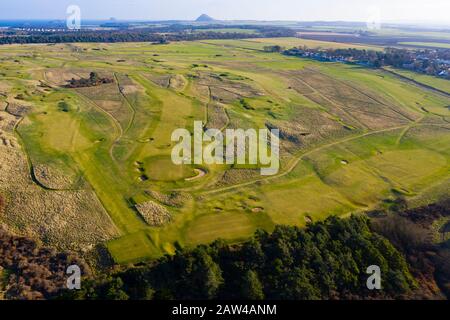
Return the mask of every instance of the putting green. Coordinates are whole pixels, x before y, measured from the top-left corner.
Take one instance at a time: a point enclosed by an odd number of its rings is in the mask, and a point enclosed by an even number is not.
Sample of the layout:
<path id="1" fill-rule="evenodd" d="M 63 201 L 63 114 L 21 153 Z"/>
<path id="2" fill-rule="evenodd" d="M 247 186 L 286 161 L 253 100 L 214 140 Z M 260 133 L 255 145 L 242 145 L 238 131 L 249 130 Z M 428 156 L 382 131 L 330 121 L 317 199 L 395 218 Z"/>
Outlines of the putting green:
<path id="1" fill-rule="evenodd" d="M 245 40 L 212 40 L 197 42 L 178 42 L 157 46 L 146 43 L 106 44 L 90 43 L 76 44 L 78 51 L 68 45 L 0 46 L 0 90 L 7 95 L 0 97 L 11 109 L 29 106 L 14 130 L 31 164 L 52 167 L 57 172 L 66 172 L 78 182 L 73 185 L 93 191 L 118 230 L 117 236 L 104 242 L 117 263 L 136 262 L 174 253 L 175 248 L 210 242 L 220 238 L 235 242 L 246 238 L 258 229 L 272 230 L 275 224 L 303 225 L 333 215 L 345 216 L 353 212 L 377 208 L 402 191 L 407 201 L 424 202 L 448 193 L 445 187 L 450 177 L 450 160 L 449 99 L 384 71 L 337 63 L 325 63 L 265 52 L 263 46 L 275 44 L 291 47 L 307 43 L 303 39 L 282 38 Z M 201 165 L 207 174 L 196 179 L 187 179 L 197 175 L 196 166 L 172 164 L 170 154 L 175 143 L 171 141 L 171 133 L 180 127 L 191 131 L 195 120 L 231 129 L 257 129 L 275 126 L 281 130 L 281 170 L 276 176 L 261 177 L 258 166 Z M 62 87 L 66 76 L 88 73 L 93 71 L 110 76 L 115 82 L 107 85 L 74 90 Z M 150 226 L 141 217 L 133 206 L 148 201 L 156 202 L 170 214 L 170 222 L 162 226 Z M 348 47 L 346 44 L 307 42 L 325 47 Z M 13 53 L 21 62 L 20 67 L 9 58 Z M 62 101 L 71 107 L 66 110 L 60 108 Z M 439 82 L 427 79 L 428 86 Z"/>
<path id="2" fill-rule="evenodd" d="M 157 156 L 144 159 L 144 164 L 145 172 L 150 180 L 163 181 L 174 181 L 183 180 L 189 178 L 194 177 L 196 174 L 192 166 L 188 165 L 175 165 L 172 161 L 171 157 L 167 156 Z"/>

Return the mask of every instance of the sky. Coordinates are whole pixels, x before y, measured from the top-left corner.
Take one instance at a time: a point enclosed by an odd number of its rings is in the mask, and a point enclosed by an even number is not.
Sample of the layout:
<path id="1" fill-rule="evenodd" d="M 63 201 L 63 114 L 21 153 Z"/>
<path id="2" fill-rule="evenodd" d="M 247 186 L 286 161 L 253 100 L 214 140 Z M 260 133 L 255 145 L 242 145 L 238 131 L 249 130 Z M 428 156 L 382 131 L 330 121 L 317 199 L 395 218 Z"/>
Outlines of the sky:
<path id="1" fill-rule="evenodd" d="M 380 17 L 382 21 L 442 23 L 450 25 L 450 0 L 0 0 L 0 19 L 65 19 L 67 7 L 71 5 L 79 5 L 82 19 L 108 19 L 112 17 L 121 20 L 195 20 L 200 14 L 205 13 L 216 19 L 225 20 L 277 20 L 310 21 L 320 20 L 329 21 L 366 21 L 375 15 Z"/>

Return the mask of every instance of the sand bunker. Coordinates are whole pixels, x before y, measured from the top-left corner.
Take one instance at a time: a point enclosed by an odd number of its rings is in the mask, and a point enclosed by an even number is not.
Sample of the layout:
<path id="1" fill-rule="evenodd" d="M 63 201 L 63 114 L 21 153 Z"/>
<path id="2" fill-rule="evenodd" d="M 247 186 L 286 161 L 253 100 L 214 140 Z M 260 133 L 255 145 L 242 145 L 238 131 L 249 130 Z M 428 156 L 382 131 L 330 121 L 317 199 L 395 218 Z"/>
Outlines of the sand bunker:
<path id="1" fill-rule="evenodd" d="M 196 174 L 196 176 L 184 179 L 187 181 L 191 181 L 199 179 L 206 175 L 206 171 L 199 169 L 194 169 L 194 170 Z"/>

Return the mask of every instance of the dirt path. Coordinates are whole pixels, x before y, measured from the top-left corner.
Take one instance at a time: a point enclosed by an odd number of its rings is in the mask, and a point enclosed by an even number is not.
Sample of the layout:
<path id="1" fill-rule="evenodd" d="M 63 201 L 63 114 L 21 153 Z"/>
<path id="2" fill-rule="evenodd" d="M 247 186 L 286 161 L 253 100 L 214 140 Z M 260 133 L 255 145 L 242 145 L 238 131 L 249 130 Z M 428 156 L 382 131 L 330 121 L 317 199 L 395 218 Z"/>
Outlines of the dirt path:
<path id="1" fill-rule="evenodd" d="M 81 93 L 75 90 L 73 91 L 83 100 L 87 103 L 93 106 L 112 120 L 115 129 L 117 133 L 116 137 L 111 144 L 110 148 L 109 149 L 109 154 L 111 158 L 116 164 L 118 163 L 113 154 L 113 149 L 115 145 L 116 144 L 120 141 L 123 136 L 123 130 L 120 124 L 116 118 L 108 112 L 103 109 L 93 101 Z"/>
<path id="2" fill-rule="evenodd" d="M 219 188 L 201 192 L 199 192 L 200 195 L 204 195 L 227 191 L 255 184 L 260 182 L 269 181 L 283 177 L 287 175 L 293 171 L 300 161 L 304 159 L 307 156 L 324 149 L 344 143 L 362 138 L 368 136 L 385 132 L 393 131 L 401 129 L 409 128 L 411 124 L 407 125 L 395 127 L 374 131 L 369 132 L 355 136 L 349 137 L 342 140 L 337 141 L 326 144 L 307 151 L 291 160 L 291 164 L 288 164 L 287 169 L 283 172 L 276 175 L 258 179 L 226 187 Z M 435 126 L 444 128 L 448 128 L 442 125 L 428 124 L 423 124 L 423 126 Z M 422 125 L 416 122 L 415 126 L 420 126 Z"/>
<path id="3" fill-rule="evenodd" d="M 125 94 L 123 92 L 122 88 L 120 87 L 120 83 L 116 72 L 114 72 L 114 77 L 116 81 L 117 87 L 119 92 L 122 97 L 126 102 L 130 110 L 132 115 L 129 123 L 127 127 L 124 131 L 126 133 L 129 131 L 133 124 L 135 120 L 136 112 L 136 110 Z"/>
<path id="4" fill-rule="evenodd" d="M 115 144 L 122 139 L 124 132 L 121 125 L 115 117 L 111 114 L 103 109 L 92 100 L 80 92 L 76 90 L 72 90 L 73 94 L 74 93 L 84 101 L 100 111 L 102 113 L 106 115 L 112 121 L 114 126 L 117 133 L 117 137 L 113 141 L 109 150 L 109 154 L 112 160 L 117 164 L 117 160 L 115 158 L 113 154 L 113 149 Z M 47 77 L 44 71 L 43 76 L 44 80 L 42 80 L 43 83 L 53 89 L 55 87 L 50 83 L 52 83 Z M 115 72 L 114 74 L 115 78 L 116 76 Z M 59 87 L 58 90 L 62 90 Z M 120 93 L 120 87 L 119 90 Z"/>
<path id="5" fill-rule="evenodd" d="M 411 128 L 419 124 L 426 116 L 425 114 L 420 117 L 420 118 L 416 120 L 412 123 L 410 124 L 402 131 L 397 140 L 396 143 L 397 147 L 399 145 L 402 139 Z"/>
<path id="6" fill-rule="evenodd" d="M 260 182 L 269 181 L 283 177 L 287 175 L 293 171 L 300 161 L 304 159 L 307 156 L 324 149 L 337 145 L 358 139 L 375 134 L 403 129 L 408 126 L 400 126 L 396 127 L 390 128 L 374 131 L 369 132 L 355 136 L 346 138 L 342 140 L 336 141 L 317 147 L 306 152 L 296 157 L 288 164 L 287 169 L 283 172 L 273 176 L 262 178 L 255 180 L 242 183 L 231 186 L 219 188 L 202 192 L 200 192 L 201 195 L 205 195 L 210 194 L 227 191 L 255 184 Z"/>

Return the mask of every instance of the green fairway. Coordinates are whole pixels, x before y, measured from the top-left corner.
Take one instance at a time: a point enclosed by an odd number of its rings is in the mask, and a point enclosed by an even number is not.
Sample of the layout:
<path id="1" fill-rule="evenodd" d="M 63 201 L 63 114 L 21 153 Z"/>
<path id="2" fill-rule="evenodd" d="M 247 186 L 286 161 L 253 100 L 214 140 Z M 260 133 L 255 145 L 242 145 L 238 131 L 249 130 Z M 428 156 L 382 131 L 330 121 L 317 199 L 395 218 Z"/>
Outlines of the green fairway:
<path id="1" fill-rule="evenodd" d="M 388 70 L 390 70 L 396 73 L 413 80 L 443 91 L 449 93 L 450 93 L 450 81 L 440 78 L 433 76 L 418 73 L 406 70 L 400 69 L 388 68 Z"/>
<path id="2" fill-rule="evenodd" d="M 402 79 L 385 71 L 338 63 L 325 63 L 264 52 L 264 46 L 271 45 L 334 48 L 365 47 L 292 38 L 257 39 L 243 40 L 211 40 L 154 45 L 147 43 L 27 45 L 0 46 L 0 94 L 0 102 L 8 106 L 7 112 L 21 120 L 10 130 L 21 143 L 15 147 L 27 157 L 29 170 L 43 165 L 66 176 L 60 188 L 56 177 L 33 177 L 42 188 L 50 182 L 49 192 L 89 191 L 95 195 L 118 232 L 103 241 L 116 263 L 133 263 L 174 253 L 176 248 L 211 242 L 219 238 L 234 242 L 246 239 L 258 229 L 272 230 L 275 224 L 303 226 L 331 215 L 345 216 L 351 213 L 380 208 L 400 194 L 412 203 L 421 203 L 446 192 L 445 184 L 450 179 L 450 100 L 447 96 Z M 171 160 L 171 152 L 176 143 L 170 140 L 172 132 L 180 127 L 193 131 L 194 121 L 201 121 L 209 128 L 223 129 L 277 127 L 281 133 L 281 169 L 275 176 L 261 176 L 258 166 L 208 165 L 175 165 Z M 72 77 L 82 77 L 94 71 L 112 79 L 111 83 L 76 89 L 64 87 Z M 151 215 L 168 215 L 168 222 L 150 224 L 135 207 L 147 203 Z M 414 80 L 444 91 L 449 91 L 447 80 L 418 75 Z M 23 218 L 24 228 L 30 222 Z M 19 62 L 11 62 L 13 55 Z"/>

